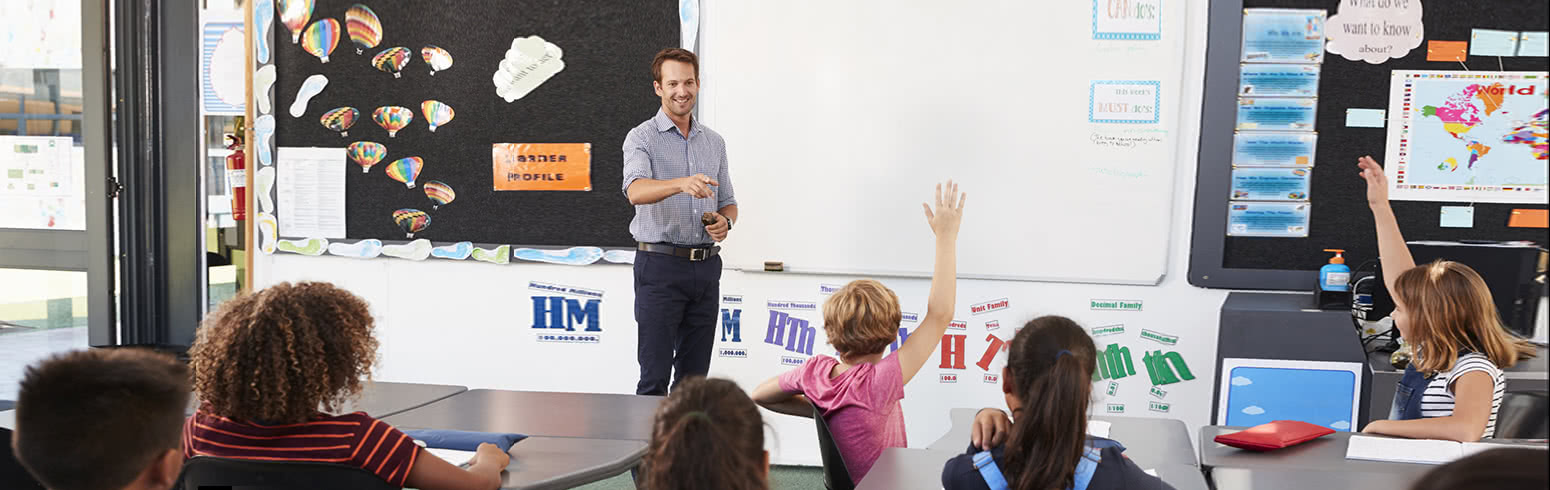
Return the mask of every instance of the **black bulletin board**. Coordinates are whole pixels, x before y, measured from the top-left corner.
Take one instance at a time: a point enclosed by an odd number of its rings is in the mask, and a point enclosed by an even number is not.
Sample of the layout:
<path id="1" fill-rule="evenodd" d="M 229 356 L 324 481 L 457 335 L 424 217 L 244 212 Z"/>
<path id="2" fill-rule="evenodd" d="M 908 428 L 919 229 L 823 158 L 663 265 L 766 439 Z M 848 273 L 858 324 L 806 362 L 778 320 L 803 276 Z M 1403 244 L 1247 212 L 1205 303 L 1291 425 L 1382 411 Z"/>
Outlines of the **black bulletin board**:
<path id="1" fill-rule="evenodd" d="M 653 116 L 660 104 L 652 89 L 650 63 L 657 50 L 679 45 L 678 3 L 671 0 L 463 0 L 455 2 L 420 0 L 317 0 L 312 22 L 328 16 L 344 25 L 345 11 L 357 2 L 373 8 L 382 23 L 382 43 L 358 56 L 346 31 L 326 64 L 291 41 L 288 31 L 276 19 L 275 36 L 277 147 L 344 147 L 354 141 L 375 141 L 388 146 L 388 156 L 365 174 L 347 160 L 347 236 L 352 239 L 404 240 L 390 214 L 398 208 L 417 208 L 432 214 L 431 226 L 414 236 L 438 242 L 470 241 L 480 244 L 632 246 L 628 226 L 634 211 L 620 190 L 623 140 L 630 129 Z M 591 143 L 591 191 L 493 191 L 491 145 L 495 143 Z M 537 35 L 563 49 L 564 69 L 525 97 L 509 103 L 497 95 L 492 78 L 514 38 Z M 434 211 L 420 184 L 411 189 L 385 175 L 388 162 L 407 156 L 421 156 L 426 162 L 417 182 L 439 180 L 455 188 L 457 198 Z M 399 105 L 415 111 L 414 121 L 392 138 L 370 118 L 375 107 Z M 304 80 L 319 72 L 330 79 L 325 91 L 312 99 L 304 116 L 295 119 L 287 112 Z M 408 48 L 413 55 L 398 79 L 371 66 L 371 56 L 394 45 Z M 355 106 L 361 114 L 345 139 L 320 125 L 321 114 L 340 106 Z M 445 102 L 455 110 L 455 119 L 429 133 L 420 106 L 427 98 Z M 436 45 L 452 53 L 453 66 L 432 76 L 419 51 L 426 45 Z"/>
<path id="2" fill-rule="evenodd" d="M 1197 187 L 1190 283 L 1205 287 L 1309 290 L 1314 282 L 1312 273 L 1329 260 L 1324 248 L 1346 248 L 1347 263 L 1353 266 L 1378 256 L 1373 221 L 1365 200 L 1365 183 L 1357 174 L 1356 159 L 1364 154 L 1382 160 L 1388 131 L 1383 128 L 1346 128 L 1344 115 L 1347 108 L 1387 109 L 1391 70 L 1465 70 L 1459 63 L 1426 62 L 1426 42 L 1405 57 L 1374 65 L 1326 52 L 1321 71 L 1317 116 L 1318 140 L 1312 181 L 1310 231 L 1307 238 L 1227 237 L 1225 233 L 1242 8 L 1325 9 L 1334 16 L 1341 2 L 1333 0 L 1245 0 L 1212 2 Z M 1550 3 L 1543 0 L 1494 0 L 1487 2 L 1451 1 L 1423 1 L 1424 40 L 1467 41 L 1472 28 L 1542 32 L 1550 22 Z M 1438 225 L 1441 206 L 1466 204 L 1393 200 L 1392 205 L 1406 240 L 1528 240 L 1546 244 L 1545 229 L 1507 228 L 1508 215 L 1513 208 L 1546 208 L 1545 204 L 1475 204 L 1474 228 L 1443 228 Z M 1470 57 L 1464 64 L 1476 71 L 1546 71 L 1546 57 Z"/>

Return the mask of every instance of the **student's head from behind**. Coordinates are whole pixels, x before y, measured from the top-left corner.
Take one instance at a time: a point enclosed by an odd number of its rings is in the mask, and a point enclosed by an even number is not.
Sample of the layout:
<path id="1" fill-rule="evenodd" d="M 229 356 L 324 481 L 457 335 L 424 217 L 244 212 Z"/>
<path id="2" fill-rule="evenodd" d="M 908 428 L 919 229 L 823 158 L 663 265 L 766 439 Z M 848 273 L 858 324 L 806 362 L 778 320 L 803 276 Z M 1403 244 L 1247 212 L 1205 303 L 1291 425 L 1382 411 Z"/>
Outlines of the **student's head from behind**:
<path id="1" fill-rule="evenodd" d="M 1412 490 L 1496 489 L 1503 490 L 1541 490 L 1550 485 L 1550 476 L 1545 467 L 1546 451 L 1532 448 L 1497 448 L 1471 455 L 1434 468 L 1416 481 Z"/>
<path id="2" fill-rule="evenodd" d="M 881 353 L 896 339 L 902 315 L 897 296 L 892 290 L 874 280 L 856 280 L 847 284 L 831 295 L 823 304 L 824 329 L 830 343 L 844 359 Z"/>
<path id="3" fill-rule="evenodd" d="M 190 351 L 195 391 L 214 414 L 238 420 L 276 424 L 306 422 L 322 404 L 327 411 L 336 412 L 342 403 L 359 392 L 374 363 L 378 343 L 372 333 L 374 322 L 363 299 L 328 283 L 304 282 L 294 284 L 282 283 L 229 300 L 205 320 Z"/>
<path id="4" fill-rule="evenodd" d="M 652 71 L 655 92 L 661 99 L 663 110 L 677 117 L 688 116 L 693 110 L 700 85 L 698 73 L 698 58 L 693 52 L 680 48 L 666 48 L 657 53 L 652 62 Z"/>
<path id="5" fill-rule="evenodd" d="M 1015 422 L 1006 445 L 1006 460 L 1010 462 L 1004 470 L 1012 488 L 1034 489 L 1065 488 L 1071 486 L 1075 467 L 1084 450 L 1086 439 L 1087 410 L 1091 394 L 1091 378 L 1096 366 L 1096 349 L 1091 339 L 1082 327 L 1068 318 L 1057 316 L 1042 316 L 1029 321 L 1016 335 L 1011 343 L 1001 385 Z"/>
<path id="6" fill-rule="evenodd" d="M 1457 262 L 1439 260 L 1412 268 L 1401 273 L 1394 282 L 1395 309 L 1392 316 L 1402 336 L 1416 351 L 1414 359 L 1418 371 L 1437 372 L 1450 369 L 1461 351 L 1477 352 L 1486 356 L 1499 367 L 1511 367 L 1522 352 L 1533 352 L 1525 343 L 1513 339 L 1503 328 L 1492 296 L 1484 280 L 1472 268 Z"/>
<path id="7" fill-rule="evenodd" d="M 53 490 L 148 489 L 170 488 L 175 482 L 182 464 L 181 433 L 190 392 L 187 367 L 168 356 L 138 349 L 98 349 L 60 354 L 28 367 L 20 382 L 12 442 L 17 460 L 41 483 Z"/>
<path id="8" fill-rule="evenodd" d="M 711 378 L 690 378 L 678 385 L 659 406 L 654 419 L 652 439 L 644 460 L 647 473 L 645 488 L 652 490 L 761 490 L 767 488 L 768 456 L 764 449 L 764 427 L 757 406 L 738 385 L 730 380 Z"/>

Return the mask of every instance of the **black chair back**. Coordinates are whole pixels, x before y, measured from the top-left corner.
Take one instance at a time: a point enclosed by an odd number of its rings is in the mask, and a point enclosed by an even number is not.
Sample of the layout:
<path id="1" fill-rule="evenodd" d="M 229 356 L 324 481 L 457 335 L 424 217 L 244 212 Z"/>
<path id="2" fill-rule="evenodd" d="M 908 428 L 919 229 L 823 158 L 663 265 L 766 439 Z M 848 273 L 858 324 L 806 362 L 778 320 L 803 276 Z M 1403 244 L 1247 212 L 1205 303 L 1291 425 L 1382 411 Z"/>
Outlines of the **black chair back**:
<path id="1" fill-rule="evenodd" d="M 44 490 L 43 486 L 34 479 L 26 469 L 22 467 L 13 454 L 11 445 L 12 431 L 4 428 L 0 428 L 0 488 L 7 489 L 30 490 Z"/>
<path id="2" fill-rule="evenodd" d="M 823 466 L 825 487 L 830 490 L 852 490 L 856 487 L 850 475 L 846 464 L 835 442 L 823 416 L 823 411 L 813 404 L 813 417 L 816 426 Z"/>
<path id="3" fill-rule="evenodd" d="M 1502 403 L 1499 409 L 1495 437 L 1505 439 L 1543 439 L 1550 438 L 1550 395 L 1545 391 L 1504 392 Z"/>
<path id="4" fill-rule="evenodd" d="M 323 463 L 299 462 L 279 462 L 233 459 L 204 456 L 196 456 L 185 463 L 180 476 L 178 488 L 184 490 L 198 490 L 206 488 L 257 490 L 321 490 L 344 489 L 375 490 L 396 490 L 400 488 L 389 484 L 384 480 L 369 472 L 355 467 Z"/>

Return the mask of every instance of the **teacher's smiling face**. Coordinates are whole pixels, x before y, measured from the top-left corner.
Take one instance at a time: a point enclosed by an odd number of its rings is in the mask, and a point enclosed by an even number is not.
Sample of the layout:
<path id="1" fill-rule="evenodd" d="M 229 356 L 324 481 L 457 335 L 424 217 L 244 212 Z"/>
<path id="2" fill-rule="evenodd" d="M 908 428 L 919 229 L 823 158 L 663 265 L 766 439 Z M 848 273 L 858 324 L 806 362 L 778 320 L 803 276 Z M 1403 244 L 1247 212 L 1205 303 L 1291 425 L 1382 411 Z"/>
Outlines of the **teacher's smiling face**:
<path id="1" fill-rule="evenodd" d="M 655 92 L 660 97 L 664 111 L 675 117 L 685 117 L 691 114 L 694 107 L 699 86 L 696 69 L 692 64 L 672 59 L 663 62 L 660 69 L 660 78 L 654 82 Z"/>

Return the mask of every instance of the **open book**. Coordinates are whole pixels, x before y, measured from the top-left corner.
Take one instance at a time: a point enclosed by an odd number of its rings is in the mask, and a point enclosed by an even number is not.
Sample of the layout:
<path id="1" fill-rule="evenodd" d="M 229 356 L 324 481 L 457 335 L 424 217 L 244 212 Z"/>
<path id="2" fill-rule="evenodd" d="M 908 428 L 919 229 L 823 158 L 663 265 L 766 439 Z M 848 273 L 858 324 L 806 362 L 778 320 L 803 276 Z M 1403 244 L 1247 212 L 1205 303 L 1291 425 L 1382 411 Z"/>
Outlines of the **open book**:
<path id="1" fill-rule="evenodd" d="M 1354 435 L 1350 437 L 1346 459 L 1429 464 L 1442 464 L 1486 450 L 1502 447 L 1520 447 L 1545 449 L 1544 446 L 1473 442 L 1465 443 L 1444 440 L 1422 439 L 1408 439 Z"/>

